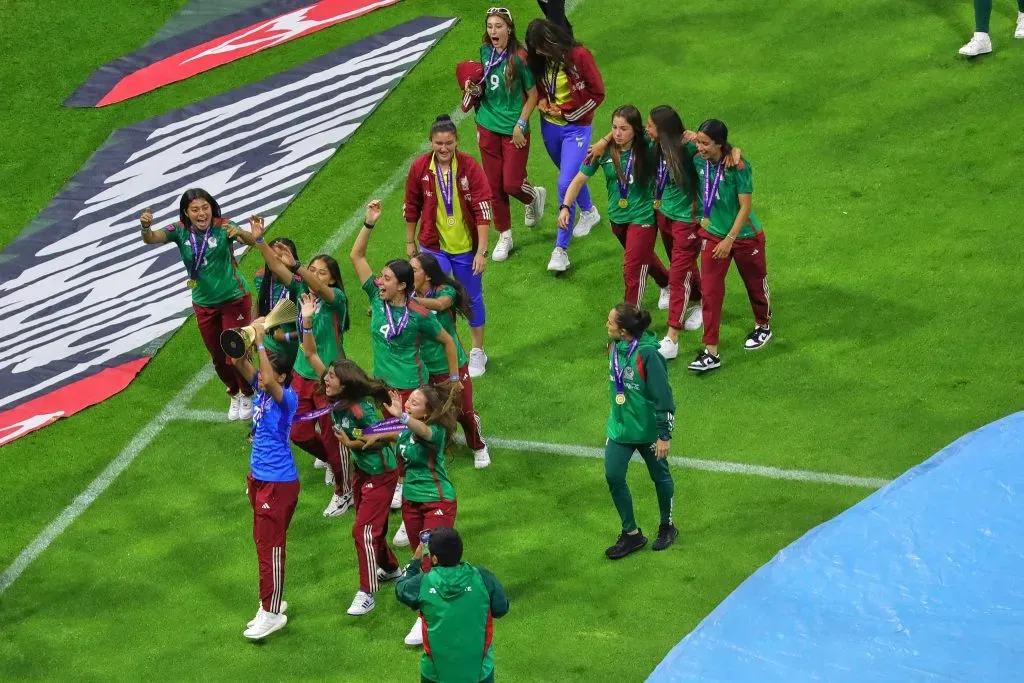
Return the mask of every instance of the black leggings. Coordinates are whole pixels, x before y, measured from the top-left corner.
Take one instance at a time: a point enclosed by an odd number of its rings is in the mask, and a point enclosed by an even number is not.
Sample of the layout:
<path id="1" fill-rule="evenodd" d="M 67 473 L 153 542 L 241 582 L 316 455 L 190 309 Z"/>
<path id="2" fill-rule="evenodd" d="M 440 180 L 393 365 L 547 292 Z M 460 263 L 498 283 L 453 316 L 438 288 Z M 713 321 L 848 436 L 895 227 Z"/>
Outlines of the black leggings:
<path id="1" fill-rule="evenodd" d="M 565 12 L 565 0 L 538 0 L 538 4 L 542 10 L 546 18 L 556 24 L 558 24 L 567 29 L 571 36 L 573 32 L 571 24 L 568 21 Z"/>

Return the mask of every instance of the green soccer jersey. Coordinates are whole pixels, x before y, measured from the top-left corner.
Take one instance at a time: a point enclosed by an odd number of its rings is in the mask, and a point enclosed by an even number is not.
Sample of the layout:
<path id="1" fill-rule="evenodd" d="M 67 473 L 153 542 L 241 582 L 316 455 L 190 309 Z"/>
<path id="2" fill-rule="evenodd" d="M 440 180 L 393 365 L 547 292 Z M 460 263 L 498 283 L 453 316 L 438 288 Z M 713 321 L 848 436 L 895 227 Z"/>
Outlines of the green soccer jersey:
<path id="1" fill-rule="evenodd" d="M 299 349 L 299 343 L 297 335 L 297 323 L 289 323 L 275 328 L 272 332 L 268 332 L 264 339 L 264 345 L 268 351 L 272 352 L 276 355 L 282 355 L 287 358 L 290 365 L 294 365 Z M 271 274 L 267 274 L 261 269 L 254 277 L 254 289 L 258 299 L 264 278 L 269 276 L 271 284 L 270 298 L 269 302 L 271 309 L 283 299 L 289 299 L 298 305 L 303 291 L 302 281 L 296 275 L 290 285 L 286 286 L 282 284 Z M 278 342 L 272 333 L 278 330 L 292 335 L 292 341 Z"/>
<path id="2" fill-rule="evenodd" d="M 431 311 L 436 317 L 441 326 L 452 338 L 456 345 L 458 363 L 460 368 L 468 362 L 464 349 L 457 334 L 455 320 L 454 303 L 456 295 L 455 289 L 450 285 L 445 285 L 427 294 L 428 298 L 450 297 L 453 303 L 451 308 L 444 311 Z M 443 344 L 425 341 L 422 354 L 424 364 L 430 376 L 443 374 L 447 376 L 450 372 Z"/>
<path id="3" fill-rule="evenodd" d="M 705 229 L 713 235 L 724 238 L 732 228 L 740 209 L 739 194 L 752 194 L 752 170 L 749 162 L 744 160 L 743 169 L 735 168 L 725 169 L 717 191 L 711 205 L 710 226 Z M 703 196 L 705 182 L 711 187 L 717 174 L 717 166 L 697 156 L 694 160 L 700 180 L 700 190 Z M 741 239 L 753 237 L 762 230 L 761 223 L 752 209 L 746 223 L 739 232 L 737 239 Z"/>
<path id="4" fill-rule="evenodd" d="M 415 303 L 410 307 L 406 324 L 400 333 L 389 339 L 390 322 L 386 311 L 390 309 L 392 322 L 398 328 L 406 313 L 406 307 L 388 307 L 380 298 L 378 288 L 372 276 L 361 285 L 369 298 L 371 306 L 371 321 L 370 325 L 371 341 L 374 359 L 374 375 L 394 389 L 401 390 L 416 388 L 428 382 L 428 376 L 421 357 L 421 347 L 434 341 L 441 332 L 442 328 L 436 317 Z"/>
<path id="5" fill-rule="evenodd" d="M 364 429 L 382 420 L 381 414 L 373 399 L 367 398 L 342 410 L 334 410 L 331 415 L 335 430 L 343 431 L 350 440 L 358 440 L 354 430 Z M 362 473 L 369 475 L 378 475 L 393 471 L 397 468 L 397 461 L 393 447 L 389 443 L 380 450 L 350 450 L 356 466 Z"/>
<path id="6" fill-rule="evenodd" d="M 680 189 L 670 167 L 661 199 L 661 205 L 658 210 L 669 220 L 690 223 L 699 221 L 702 206 L 700 194 L 700 185 L 698 181 L 696 192 L 692 193 L 686 189 L 685 179 L 682 180 L 684 189 Z M 684 153 L 691 158 L 696 154 L 696 144 L 689 143 L 684 146 Z M 657 187 L 655 191 L 657 196 Z"/>
<path id="7" fill-rule="evenodd" d="M 527 68 L 524 59 L 519 55 L 515 54 L 510 57 L 516 72 L 516 78 L 511 92 L 506 86 L 506 70 L 510 60 L 506 57 L 488 74 L 482 86 L 483 92 L 476 115 L 476 122 L 487 130 L 502 135 L 512 135 L 523 108 L 526 93 L 534 87 L 534 79 L 531 71 Z M 480 45 L 480 61 L 486 67 L 492 57 L 492 47 L 488 45 Z"/>
<path id="8" fill-rule="evenodd" d="M 325 366 L 328 366 L 336 360 L 346 358 L 343 343 L 344 330 L 348 314 L 348 303 L 346 294 L 340 288 L 332 287 L 334 302 L 329 304 L 318 297 L 312 323 L 313 332 L 318 354 Z M 296 357 L 294 368 L 295 372 L 305 379 L 316 380 L 320 378 L 302 353 Z"/>
<path id="9" fill-rule="evenodd" d="M 456 499 L 455 489 L 447 474 L 444 459 L 444 449 L 447 437 L 447 430 L 441 425 L 429 425 L 432 437 L 428 440 L 422 440 L 408 429 L 400 433 L 397 442 L 397 452 L 405 464 L 405 481 L 403 487 L 403 495 L 406 500 L 417 503 L 447 501 L 452 501 Z"/>
<path id="10" fill-rule="evenodd" d="M 607 188 L 609 205 L 608 216 L 611 222 L 622 225 L 630 224 L 651 225 L 655 222 L 653 203 L 654 177 L 646 185 L 635 182 L 635 173 L 630 173 L 627 179 L 628 183 L 626 200 L 629 204 L 625 207 L 620 206 L 620 196 L 619 180 L 609 147 L 600 159 L 590 164 L 584 164 L 580 170 L 589 177 L 595 176 L 599 168 L 603 169 Z M 632 149 L 621 155 L 620 161 L 624 174 L 629 165 L 629 159 L 633 153 Z M 653 159 L 649 159 L 649 163 L 653 166 Z"/>
<path id="11" fill-rule="evenodd" d="M 240 276 L 232 248 L 234 240 L 228 237 L 227 229 L 239 227 L 226 219 L 215 219 L 206 232 L 192 232 L 179 222 L 163 229 L 168 241 L 176 245 L 187 271 L 191 273 L 194 258 L 193 243 L 196 252 L 203 253 L 196 285 L 191 291 L 193 303 L 200 306 L 214 306 L 239 299 L 249 292 L 246 281 Z M 190 273 L 186 278 L 192 278 Z"/>
<path id="12" fill-rule="evenodd" d="M 625 444 L 645 444 L 652 443 L 660 438 L 670 438 L 674 427 L 674 403 L 671 388 L 668 381 L 666 362 L 658 351 L 659 344 L 654 334 L 648 330 L 642 336 L 632 354 L 627 358 L 631 343 L 621 340 L 609 345 L 609 393 L 611 408 L 607 423 L 606 436 L 613 441 Z M 613 358 L 617 358 L 622 377 L 625 401 L 621 404 L 616 400 L 618 392 Z"/>

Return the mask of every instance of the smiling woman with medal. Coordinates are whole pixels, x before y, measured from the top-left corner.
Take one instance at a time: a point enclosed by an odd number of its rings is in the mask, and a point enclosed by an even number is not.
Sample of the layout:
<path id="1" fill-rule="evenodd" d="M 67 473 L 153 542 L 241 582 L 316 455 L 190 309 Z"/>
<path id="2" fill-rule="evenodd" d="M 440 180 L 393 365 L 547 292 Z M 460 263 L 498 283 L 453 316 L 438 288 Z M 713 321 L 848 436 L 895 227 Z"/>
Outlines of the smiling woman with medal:
<path id="1" fill-rule="evenodd" d="M 617 108 L 612 117 L 612 142 L 601 156 L 582 166 L 569 188 L 559 214 L 559 227 L 568 230 L 571 213 L 568 207 L 588 181 L 599 169 L 603 169 L 608 192 L 608 214 L 613 232 L 625 248 L 623 271 L 626 303 L 642 306 L 647 274 L 664 290 L 669 284 L 668 272 L 654 251 L 658 233 L 653 205 L 654 179 L 654 166 L 652 152 L 644 134 L 640 112 L 630 104 Z"/>
<path id="2" fill-rule="evenodd" d="M 429 139 L 433 150 L 412 163 L 406 182 L 404 212 L 406 223 L 406 250 L 409 257 L 421 250 L 436 256 L 445 271 L 453 273 L 469 292 L 473 318 L 470 327 L 473 345 L 469 357 L 469 372 L 472 377 L 483 375 L 486 369 L 487 358 L 483 348 L 486 317 L 483 295 L 482 278 L 487 262 L 488 233 L 492 216 L 490 187 L 483 169 L 472 157 L 459 151 L 456 127 L 449 116 L 441 115 L 432 124 Z"/>
<path id="3" fill-rule="evenodd" d="M 380 404 L 390 401 L 386 386 L 381 382 L 370 378 L 352 361 L 340 358 L 326 365 L 318 354 L 314 335 L 303 335 L 302 350 L 308 363 L 322 379 L 324 393 L 328 401 L 333 430 L 338 440 L 350 453 L 354 463 L 354 480 L 353 484 L 355 516 L 352 532 L 359 564 L 359 588 L 347 612 L 351 616 L 365 615 L 375 607 L 374 596 L 381 582 L 397 579 L 401 574 L 397 560 L 387 542 L 389 506 L 399 477 L 395 451 L 392 445 L 383 443 L 368 449 L 362 436 L 388 431 L 388 423 L 382 421 Z M 316 302 L 314 296 L 307 293 L 302 299 L 303 318 L 312 317 Z M 405 429 L 400 425 L 392 425 L 390 430 Z"/>
<path id="4" fill-rule="evenodd" d="M 233 252 L 233 242 L 248 234 L 228 219 L 222 218 L 220 208 L 215 199 L 203 189 L 195 188 L 184 192 L 179 203 L 179 221 L 163 229 L 152 231 L 153 213 L 147 208 L 140 217 L 143 241 L 147 244 L 175 243 L 187 272 L 186 286 L 190 290 L 200 334 L 213 362 L 217 374 L 231 398 L 228 420 L 249 419 L 252 414 L 252 388 L 242 378 L 221 348 L 220 335 L 224 330 L 248 325 L 251 318 L 251 299 L 247 284 L 240 274 Z"/>
<path id="5" fill-rule="evenodd" d="M 494 261 L 505 261 L 513 248 L 509 196 L 525 204 L 525 226 L 535 227 L 543 217 L 546 194 L 545 188 L 532 186 L 527 179 L 527 163 L 530 149 L 529 120 L 538 100 L 537 90 L 532 73 L 526 66 L 526 54 L 518 40 L 510 10 L 493 6 L 486 14 L 485 31 L 480 49 L 480 62 L 463 63 L 460 67 L 473 66 L 478 77 L 459 81 L 464 90 L 463 111 L 475 110 L 481 161 L 490 186 L 495 226 L 500 235 L 491 257 Z"/>
<path id="6" fill-rule="evenodd" d="M 698 154 L 695 163 L 701 182 L 703 208 L 700 221 L 701 253 L 702 309 L 704 328 L 703 341 L 705 347 L 689 365 L 690 371 L 705 372 L 720 367 L 721 361 L 718 352 L 719 332 L 726 276 L 733 259 L 745 285 L 754 316 L 755 328 L 745 339 L 744 350 L 760 349 L 772 338 L 770 296 L 767 277 L 765 236 L 760 222 L 752 209 L 752 170 L 748 162 L 729 169 L 724 160 L 733 152 L 728 140 L 728 130 L 723 122 L 711 119 L 702 123 L 695 138 Z"/>
<path id="7" fill-rule="evenodd" d="M 666 361 L 659 353 L 656 337 L 648 330 L 651 320 L 649 312 L 627 304 L 620 304 L 610 311 L 606 325 L 611 341 L 609 345 L 609 391 L 612 404 L 606 427 L 605 470 L 610 492 L 622 524 L 622 531 L 616 543 L 606 550 L 606 557 L 620 559 L 646 545 L 647 540 L 635 522 L 632 499 L 626 479 L 628 464 L 634 453 L 638 452 L 645 462 L 656 490 L 660 514 L 660 527 L 652 550 L 665 550 L 679 534 L 672 520 L 674 486 L 667 459 L 674 423 L 674 402 L 667 376 Z"/>
<path id="8" fill-rule="evenodd" d="M 546 150 L 559 171 L 558 187 L 560 204 L 569 206 L 569 228 L 557 230 L 556 244 L 546 269 L 553 272 L 565 272 L 570 266 L 567 250 L 572 236 L 585 236 L 600 221 L 600 215 L 594 206 L 585 185 L 580 188 L 572 201 L 566 201 L 565 196 L 570 184 L 584 160 L 586 147 L 591 137 L 593 115 L 606 96 L 603 81 L 590 50 L 574 40 L 566 28 L 546 19 L 536 19 L 526 28 L 527 62 L 541 91 L 537 107 L 541 112 L 541 131 Z M 577 203 L 581 211 L 578 223 L 572 228 Z"/>

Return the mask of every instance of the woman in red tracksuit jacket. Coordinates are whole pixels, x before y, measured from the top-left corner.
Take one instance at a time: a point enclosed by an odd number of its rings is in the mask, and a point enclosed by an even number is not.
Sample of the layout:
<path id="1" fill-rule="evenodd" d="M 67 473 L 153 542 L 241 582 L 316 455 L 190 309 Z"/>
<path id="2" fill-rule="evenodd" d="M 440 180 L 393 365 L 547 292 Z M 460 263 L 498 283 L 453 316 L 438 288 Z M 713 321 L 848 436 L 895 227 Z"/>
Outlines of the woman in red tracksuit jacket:
<path id="1" fill-rule="evenodd" d="M 527 61 L 540 91 L 541 131 L 546 149 L 559 170 L 559 205 L 563 204 L 566 191 L 585 160 L 588 145 L 591 138 L 593 116 L 605 97 L 605 89 L 601 75 L 589 50 L 573 40 L 566 29 L 548 20 L 537 19 L 530 23 L 526 33 Z M 579 222 L 572 228 L 576 210 L 570 206 L 569 228 L 557 230 L 556 245 L 548 265 L 548 271 L 563 272 L 570 266 L 567 251 L 571 236 L 585 236 L 601 218 L 585 185 L 576 200 L 581 210 Z"/>
<path id="2" fill-rule="evenodd" d="M 421 250 L 435 256 L 446 273 L 452 273 L 470 295 L 472 347 L 469 358 L 469 375 L 475 378 L 485 373 L 487 358 L 483 348 L 486 317 L 481 280 L 486 266 L 490 223 L 492 219 L 491 192 L 487 178 L 479 163 L 471 156 L 457 150 L 458 139 L 455 126 L 449 116 L 443 114 L 435 120 L 430 132 L 432 151 L 413 162 L 406 181 L 404 213 L 407 226 L 406 252 L 410 258 Z"/>

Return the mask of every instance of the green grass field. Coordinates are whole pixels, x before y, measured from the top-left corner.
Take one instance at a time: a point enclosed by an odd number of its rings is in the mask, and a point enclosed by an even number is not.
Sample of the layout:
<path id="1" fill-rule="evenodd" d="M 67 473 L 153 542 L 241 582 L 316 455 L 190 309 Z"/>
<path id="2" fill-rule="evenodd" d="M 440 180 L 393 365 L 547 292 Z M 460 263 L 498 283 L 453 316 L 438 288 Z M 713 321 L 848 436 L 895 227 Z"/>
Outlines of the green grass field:
<path id="1" fill-rule="evenodd" d="M 615 104 L 674 104 L 691 127 L 710 116 L 725 120 L 755 170 L 754 206 L 766 226 L 776 337 L 765 351 L 746 355 L 739 347 L 752 322 L 740 281 L 731 274 L 722 333 L 723 369 L 705 378 L 684 370 L 700 339 L 689 332 L 670 371 L 678 409 L 673 455 L 886 478 L 896 476 L 964 433 L 1019 409 L 1023 383 L 1013 342 L 1024 332 L 1016 206 L 1020 196 L 1019 76 L 1024 44 L 1012 41 L 1011 4 L 995 8 L 996 54 L 971 63 L 954 57 L 972 27 L 969 3 L 820 0 L 782 3 L 585 0 L 572 18 L 577 33 L 594 52 L 610 94 L 595 124 L 603 130 Z M 248 453 L 243 425 L 172 421 L 141 453 L 134 464 L 0 596 L 0 680 L 328 679 L 342 681 L 416 681 L 418 655 L 400 643 L 415 617 L 383 590 L 374 613 L 356 620 L 343 613 L 358 585 L 349 516 L 327 521 L 319 514 L 331 494 L 304 455 L 299 455 L 304 488 L 290 534 L 287 588 L 289 627 L 258 646 L 240 635 L 255 608 L 256 569 L 244 483 Z M 491 568 L 508 588 L 513 611 L 496 625 L 497 675 L 511 681 L 642 680 L 671 648 L 741 582 L 789 542 L 863 498 L 869 489 L 676 469 L 678 544 L 666 553 L 643 552 L 615 564 L 602 558 L 618 527 L 598 460 L 495 449 L 492 468 L 477 473 L 463 451 L 452 466 L 469 560 Z M 0 246 L 9 243 L 114 129 L 272 75 L 421 13 L 464 18 L 380 107 L 273 226 L 311 255 L 422 144 L 431 119 L 458 104 L 452 65 L 475 54 L 485 5 L 464 0 L 410 0 L 113 107 L 96 110 L 64 109 L 60 103 L 95 67 L 141 46 L 185 3 L 181 0 L 117 1 L 0 0 L 4 149 L 0 159 Z M 544 269 L 554 239 L 552 212 L 535 232 L 517 228 L 514 256 L 487 270 L 489 372 L 474 387 L 487 436 L 600 447 L 607 410 L 604 319 L 621 295 L 621 249 L 604 224 L 572 248 L 573 271 L 555 280 Z M 0 449 L 0 569 L 6 568 L 207 362 L 193 320 L 171 339 L 133 384 L 117 397 Z M 392 192 L 370 253 L 372 264 L 402 252 L 401 194 Z M 653 531 L 658 510 L 644 469 L 634 465 L 630 478 L 641 525 Z M 556 175 L 537 139 L 531 159 L 532 180 L 553 189 Z M 210 381 L 189 405 L 202 410 L 226 410 L 221 387 Z M 367 337 L 359 317 L 345 344 L 353 358 L 369 363 Z M 533 0 L 508 3 L 519 18 L 536 14 Z M 464 122 L 463 148 L 476 152 L 472 121 Z M 346 265 L 349 240 L 337 254 Z"/>

